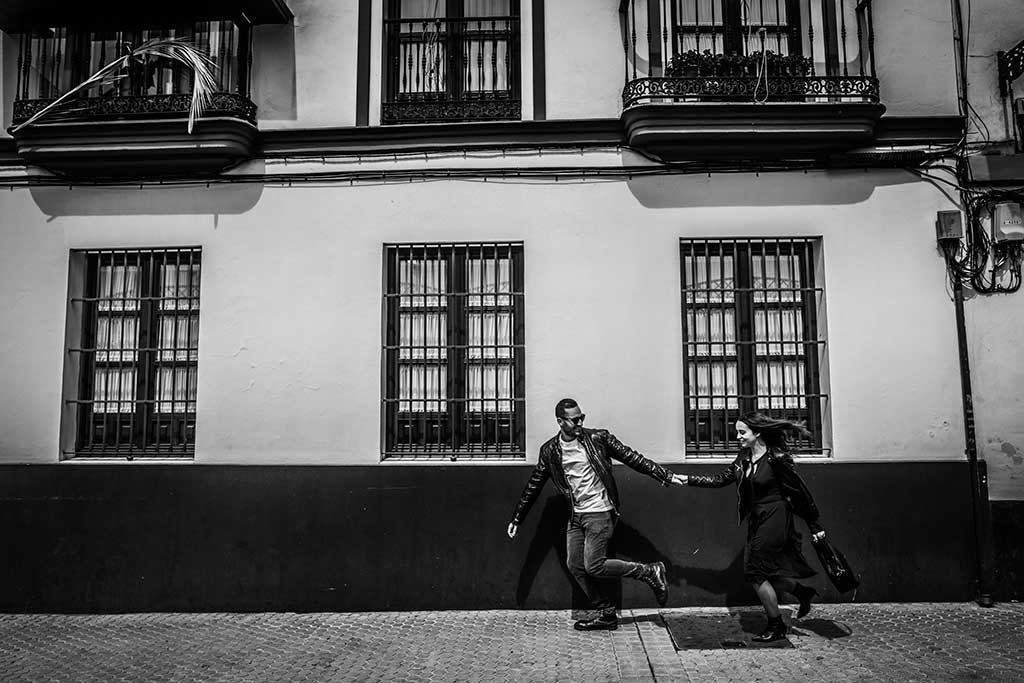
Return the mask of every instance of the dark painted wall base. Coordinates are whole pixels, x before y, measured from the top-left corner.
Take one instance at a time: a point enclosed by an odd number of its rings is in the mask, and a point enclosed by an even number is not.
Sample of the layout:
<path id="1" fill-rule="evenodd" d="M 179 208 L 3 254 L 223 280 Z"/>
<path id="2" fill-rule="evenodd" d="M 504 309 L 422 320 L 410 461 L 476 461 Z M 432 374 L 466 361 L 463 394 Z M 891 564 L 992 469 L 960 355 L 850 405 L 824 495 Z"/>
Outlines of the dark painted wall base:
<path id="1" fill-rule="evenodd" d="M 511 511 L 529 474 L 530 466 L 364 466 L 354 467 L 113 465 L 109 466 L 21 465 L 0 467 L 0 520 L 4 557 L 0 570 L 0 610 L 10 612 L 230 611 L 343 611 L 494 608 L 564 608 L 583 605 L 562 565 L 566 508 L 549 485 L 514 541 L 504 535 Z M 973 547 L 967 463 L 802 464 L 801 471 L 818 499 L 828 533 L 862 575 L 857 601 L 961 601 L 973 598 Z M 736 526 L 734 490 L 667 489 L 625 468 L 616 468 L 624 513 L 615 540 L 615 553 L 642 561 L 664 560 L 669 567 L 672 606 L 755 604 L 753 593 L 741 583 L 743 529 Z M 626 580 L 621 587 L 622 607 L 654 607 L 648 587 Z M 814 582 L 826 601 L 851 600 L 853 595 L 839 596 L 821 575 Z M 683 473 L 711 473 L 717 466 L 673 467 Z M 805 554 L 814 559 L 805 534 Z"/>
<path id="2" fill-rule="evenodd" d="M 997 601 L 1024 600 L 1024 501 L 996 501 L 991 504 L 995 561 L 994 566 L 995 577 L 993 595 Z"/>

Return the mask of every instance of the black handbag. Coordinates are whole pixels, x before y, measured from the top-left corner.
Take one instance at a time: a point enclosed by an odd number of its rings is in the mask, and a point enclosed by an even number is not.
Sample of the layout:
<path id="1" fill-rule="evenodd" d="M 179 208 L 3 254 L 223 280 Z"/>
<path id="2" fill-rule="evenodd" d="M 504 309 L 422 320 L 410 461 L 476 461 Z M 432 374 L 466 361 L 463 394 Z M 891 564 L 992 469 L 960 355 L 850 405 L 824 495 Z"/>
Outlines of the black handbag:
<path id="1" fill-rule="evenodd" d="M 833 546 L 827 538 L 823 536 L 819 540 L 812 539 L 812 543 L 821 564 L 832 583 L 840 593 L 845 593 L 855 589 L 861 584 L 846 558 L 840 551 Z"/>

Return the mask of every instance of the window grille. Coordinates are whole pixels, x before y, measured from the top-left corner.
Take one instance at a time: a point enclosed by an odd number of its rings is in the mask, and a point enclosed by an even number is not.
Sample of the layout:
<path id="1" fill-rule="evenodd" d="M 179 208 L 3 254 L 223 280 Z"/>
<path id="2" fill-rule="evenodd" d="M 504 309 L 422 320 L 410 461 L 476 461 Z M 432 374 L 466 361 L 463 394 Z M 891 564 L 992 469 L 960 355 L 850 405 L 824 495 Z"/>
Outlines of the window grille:
<path id="1" fill-rule="evenodd" d="M 79 375 L 77 396 L 66 400 L 77 407 L 77 429 L 73 456 L 170 457 L 190 457 L 194 453 L 199 320 L 200 248 L 150 250 L 98 250 L 72 253 L 73 260 L 84 258 L 84 279 L 81 296 L 72 294 L 70 301 L 74 324 L 81 326 L 81 345 L 67 349 L 77 360 Z"/>
<path id="2" fill-rule="evenodd" d="M 518 0 L 389 0 L 384 24 L 385 48 L 383 123 L 400 123 L 516 119 L 520 118 L 520 21 Z"/>
<path id="3" fill-rule="evenodd" d="M 383 440 L 385 458 L 456 458 L 525 457 L 524 433 L 525 417 L 523 298 L 523 253 L 521 243 L 385 245 L 385 270 L 383 338 Z"/>
<path id="4" fill-rule="evenodd" d="M 816 283 L 813 239 L 772 239 L 681 240 L 681 270 L 684 347 L 684 397 L 687 453 L 696 456 L 726 455 L 736 452 L 734 422 L 744 413 L 758 409 L 773 416 L 804 421 L 814 438 L 793 444 L 793 453 L 822 452 L 822 403 L 826 396 L 822 391 L 819 368 L 825 348 L 822 322 L 819 317 L 824 289 Z"/>

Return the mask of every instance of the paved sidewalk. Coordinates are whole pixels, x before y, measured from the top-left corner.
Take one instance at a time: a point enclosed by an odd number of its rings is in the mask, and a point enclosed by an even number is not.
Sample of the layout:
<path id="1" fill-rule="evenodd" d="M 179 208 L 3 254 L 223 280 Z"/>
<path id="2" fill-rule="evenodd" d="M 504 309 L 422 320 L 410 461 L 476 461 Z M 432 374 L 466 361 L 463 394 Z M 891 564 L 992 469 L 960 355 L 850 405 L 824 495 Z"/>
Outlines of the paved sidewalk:
<path id="1" fill-rule="evenodd" d="M 329 613 L 60 615 L 0 615 L 0 681 L 273 681 L 437 682 L 646 681 L 959 681 L 1024 682 L 1024 604 L 1001 604 L 989 609 L 959 604 L 850 604 L 817 606 L 807 618 L 791 622 L 791 637 L 779 647 L 752 647 L 748 639 L 764 625 L 759 609 L 701 608 L 623 611 L 617 632 L 581 633 L 572 630 L 570 611 L 469 611 L 341 614 Z"/>

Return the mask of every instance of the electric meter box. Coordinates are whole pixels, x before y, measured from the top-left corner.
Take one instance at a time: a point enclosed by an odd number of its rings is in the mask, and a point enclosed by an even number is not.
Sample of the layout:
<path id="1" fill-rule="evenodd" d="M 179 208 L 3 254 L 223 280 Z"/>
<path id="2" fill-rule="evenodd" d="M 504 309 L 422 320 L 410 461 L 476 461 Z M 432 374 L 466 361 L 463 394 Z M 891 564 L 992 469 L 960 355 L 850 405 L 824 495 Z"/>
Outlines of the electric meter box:
<path id="1" fill-rule="evenodd" d="M 937 240 L 941 242 L 948 240 L 958 240 L 963 236 L 962 220 L 960 211 L 956 210 L 937 212 L 936 229 Z"/>
<path id="2" fill-rule="evenodd" d="M 1012 241 L 1024 241 L 1024 221 L 1022 217 L 1021 204 L 1014 202 L 1000 202 L 994 206 L 992 214 L 992 240 L 998 243 Z"/>

